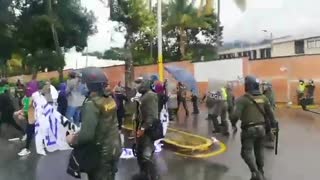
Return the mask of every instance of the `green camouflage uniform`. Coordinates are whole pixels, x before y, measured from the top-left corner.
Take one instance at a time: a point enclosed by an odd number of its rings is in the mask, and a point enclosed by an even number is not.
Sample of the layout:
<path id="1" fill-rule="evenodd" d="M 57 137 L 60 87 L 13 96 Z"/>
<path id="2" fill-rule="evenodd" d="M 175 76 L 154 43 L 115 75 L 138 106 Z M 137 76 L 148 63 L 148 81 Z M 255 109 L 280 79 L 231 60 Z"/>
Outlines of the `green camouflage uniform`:
<path id="1" fill-rule="evenodd" d="M 251 96 L 264 111 L 268 117 L 271 124 L 276 123 L 274 116 L 271 106 L 268 99 L 264 95 L 252 96 L 248 94 L 240 97 L 236 102 L 235 108 L 233 113 L 231 116 L 233 128 L 239 119 L 241 120 L 241 129 L 242 127 L 241 140 L 242 146 L 241 151 L 241 155 L 243 159 L 248 166 L 251 172 L 254 173 L 261 172 L 259 173 L 263 174 L 264 160 L 263 148 L 264 148 L 263 144 L 265 135 L 265 126 L 266 122 L 264 116 L 260 112 L 256 106 L 247 96 Z"/>
<path id="2" fill-rule="evenodd" d="M 227 98 L 228 110 L 229 118 L 230 120 L 230 115 L 232 114 L 234 106 L 234 100 L 235 98 L 233 92 L 231 88 L 226 88 Z"/>
<path id="3" fill-rule="evenodd" d="M 218 132 L 217 133 L 221 132 L 224 134 L 228 134 L 228 123 L 226 117 L 227 117 L 227 113 L 228 105 L 226 100 L 219 96 L 220 97 L 212 97 L 212 94 L 211 96 L 210 93 L 207 96 L 206 105 L 208 109 L 208 119 L 212 121 L 213 123 L 214 128 L 214 132 Z M 221 121 L 221 126 L 218 120 L 218 117 L 220 117 Z"/>
<path id="4" fill-rule="evenodd" d="M 275 109 L 276 106 L 275 101 L 275 96 L 273 91 L 270 87 L 269 89 L 264 90 L 263 94 L 267 97 L 269 101 L 272 108 Z"/>
<path id="5" fill-rule="evenodd" d="M 117 169 L 117 165 L 119 158 L 121 154 L 121 143 L 120 136 L 118 131 L 116 113 L 116 105 L 113 99 L 109 95 L 109 97 L 96 96 L 94 97 L 90 97 L 82 107 L 81 116 L 82 124 L 80 132 L 76 144 L 79 145 L 89 143 L 93 141 L 101 146 L 100 152 L 92 152 L 95 153 L 99 153 L 100 158 L 97 167 L 93 172 L 88 174 L 90 180 L 114 180 Z"/>
<path id="6" fill-rule="evenodd" d="M 157 179 L 157 175 L 153 158 L 154 150 L 154 141 L 152 140 L 148 131 L 154 122 L 155 121 L 159 119 L 158 116 L 158 98 L 156 93 L 149 91 L 142 95 L 141 99 L 141 103 L 139 108 L 140 112 L 139 117 L 138 128 L 141 129 L 141 128 L 145 129 L 145 134 L 141 137 L 136 139 L 137 147 L 137 158 L 140 169 L 140 171 L 143 176 L 148 178 L 148 180 L 153 180 Z"/>

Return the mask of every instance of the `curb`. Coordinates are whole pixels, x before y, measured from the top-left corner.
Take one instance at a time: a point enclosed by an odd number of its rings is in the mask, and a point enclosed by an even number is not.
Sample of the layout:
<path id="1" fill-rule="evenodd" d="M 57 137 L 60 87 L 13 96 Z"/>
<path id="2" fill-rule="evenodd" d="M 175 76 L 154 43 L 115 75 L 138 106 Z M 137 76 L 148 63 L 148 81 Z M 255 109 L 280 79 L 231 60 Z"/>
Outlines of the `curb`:
<path id="1" fill-rule="evenodd" d="M 213 141 L 210 139 L 197 135 L 186 132 L 179 130 L 171 128 L 168 128 L 168 131 L 172 131 L 173 132 L 178 133 L 191 137 L 199 139 L 201 141 L 205 141 L 202 144 L 194 146 L 189 145 L 185 145 L 169 139 L 168 138 L 164 138 L 163 140 L 166 145 L 179 149 L 179 152 L 186 152 L 190 153 L 197 152 L 205 152 L 209 150 L 213 145 Z M 123 128 L 131 131 L 133 130 L 132 127 L 126 125 L 125 124 Z M 216 154 L 215 152 L 214 156 Z M 184 155 L 187 156 L 189 155 Z"/>
<path id="2" fill-rule="evenodd" d="M 283 104 L 279 104 L 275 107 L 280 108 L 286 108 L 297 109 L 301 109 L 303 108 L 299 105 L 289 105 Z M 320 107 L 317 105 L 310 105 L 305 107 L 307 107 L 307 109 L 316 109 Z"/>
<path id="3" fill-rule="evenodd" d="M 219 145 L 219 146 L 218 150 L 215 150 L 203 153 L 195 154 L 191 155 L 193 154 L 185 154 L 178 152 L 175 153 L 176 155 L 187 158 L 203 159 L 219 155 L 225 152 L 226 152 L 227 148 L 227 146 L 223 143 L 219 141 L 219 142 L 215 143 Z"/>

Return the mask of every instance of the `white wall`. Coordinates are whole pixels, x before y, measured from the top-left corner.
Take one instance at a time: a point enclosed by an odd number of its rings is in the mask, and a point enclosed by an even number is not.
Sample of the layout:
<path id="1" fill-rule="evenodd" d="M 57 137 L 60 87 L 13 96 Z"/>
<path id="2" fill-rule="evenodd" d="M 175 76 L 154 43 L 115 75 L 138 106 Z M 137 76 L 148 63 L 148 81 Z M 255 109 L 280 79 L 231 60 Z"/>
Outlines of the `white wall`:
<path id="1" fill-rule="evenodd" d="M 209 78 L 210 79 L 219 79 L 229 81 L 233 80 L 237 80 L 239 77 L 243 77 L 243 61 L 240 57 L 236 59 L 220 60 L 216 61 L 206 62 L 200 62 L 194 63 L 194 74 L 197 82 L 207 82 Z"/>
<path id="2" fill-rule="evenodd" d="M 73 52 L 69 52 L 65 54 L 65 60 L 66 66 L 65 64 L 64 70 L 69 69 L 79 69 L 87 67 L 86 66 L 91 67 L 89 66 L 100 67 L 105 67 L 117 65 L 122 65 L 126 62 L 122 61 L 110 60 L 98 59 L 97 57 L 93 56 L 88 56 L 88 65 L 87 62 L 87 57 L 82 55 L 81 53 Z"/>

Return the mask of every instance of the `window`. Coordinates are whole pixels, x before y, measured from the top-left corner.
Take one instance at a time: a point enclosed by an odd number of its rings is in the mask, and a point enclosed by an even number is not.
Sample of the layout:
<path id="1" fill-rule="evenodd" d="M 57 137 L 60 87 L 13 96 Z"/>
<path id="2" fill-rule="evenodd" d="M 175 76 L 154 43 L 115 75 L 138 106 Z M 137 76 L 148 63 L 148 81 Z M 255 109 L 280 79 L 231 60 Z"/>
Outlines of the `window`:
<path id="1" fill-rule="evenodd" d="M 265 49 L 260 49 L 260 58 L 262 59 L 266 58 L 265 53 Z"/>
<path id="2" fill-rule="evenodd" d="M 297 40 L 299 41 L 295 41 L 295 53 L 298 54 L 304 54 L 304 41 L 302 40 Z"/>
<path id="3" fill-rule="evenodd" d="M 249 51 L 247 52 L 249 59 L 252 59 L 252 56 L 251 51 Z"/>
<path id="4" fill-rule="evenodd" d="M 252 59 L 257 59 L 257 51 L 255 50 L 253 50 L 252 53 L 253 54 Z"/>
<path id="5" fill-rule="evenodd" d="M 307 46 L 309 49 L 317 47 L 316 46 L 316 42 L 313 40 L 308 40 L 307 42 Z"/>
<path id="6" fill-rule="evenodd" d="M 271 48 L 267 48 L 266 51 L 266 58 L 271 58 Z"/>
<path id="7" fill-rule="evenodd" d="M 320 48 L 320 40 L 316 40 L 315 42 L 315 46 L 316 48 Z"/>

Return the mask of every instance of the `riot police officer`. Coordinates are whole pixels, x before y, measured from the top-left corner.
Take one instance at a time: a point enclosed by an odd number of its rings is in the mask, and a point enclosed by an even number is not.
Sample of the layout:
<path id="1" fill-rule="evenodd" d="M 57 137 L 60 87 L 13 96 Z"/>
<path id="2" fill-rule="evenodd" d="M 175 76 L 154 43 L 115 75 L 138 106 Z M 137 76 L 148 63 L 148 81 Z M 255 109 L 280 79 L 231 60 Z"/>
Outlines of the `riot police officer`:
<path id="1" fill-rule="evenodd" d="M 151 180 L 155 180 L 159 178 L 157 174 L 153 158 L 154 150 L 154 141 L 156 140 L 153 133 L 155 132 L 154 126 L 157 122 L 161 123 L 159 119 L 158 106 L 158 99 L 157 94 L 151 91 L 150 85 L 151 81 L 146 78 L 140 79 L 136 80 L 138 92 L 142 95 L 140 98 L 138 121 L 136 129 L 137 130 L 136 135 L 136 154 L 140 171 L 140 175 L 145 179 Z"/>
<path id="2" fill-rule="evenodd" d="M 226 97 L 221 87 L 221 90 L 214 91 L 210 91 L 206 97 L 206 105 L 208 109 L 208 119 L 212 121 L 213 123 L 214 128 L 213 133 L 222 133 L 225 135 L 229 135 L 228 124 L 227 119 L 226 121 L 227 109 L 228 105 L 227 104 Z M 219 116 L 221 120 L 221 124 L 219 123 L 218 118 Z"/>
<path id="3" fill-rule="evenodd" d="M 265 136 L 265 128 L 270 125 L 272 128 L 276 128 L 277 124 L 269 100 L 265 96 L 261 94 L 260 89 L 260 84 L 259 80 L 252 76 L 246 76 L 245 79 L 245 95 L 241 96 L 236 102 L 236 105 L 233 113 L 231 117 L 234 130 L 236 130 L 236 124 L 239 119 L 241 119 L 241 141 L 242 145 L 241 150 L 241 155 L 243 159 L 248 166 L 252 174 L 251 180 L 262 180 L 264 175 L 263 167 L 264 167 L 263 141 Z"/>
<path id="4" fill-rule="evenodd" d="M 121 154 L 121 143 L 120 136 L 118 132 L 116 110 L 116 104 L 110 93 L 105 91 L 108 81 L 103 71 L 99 68 L 85 68 L 82 72 L 82 81 L 86 84 L 86 88 L 82 89 L 82 94 L 87 96 L 87 98 L 81 110 L 81 116 L 82 124 L 80 132 L 77 134 L 72 134 L 67 137 L 68 143 L 75 147 L 74 151 L 81 148 L 86 149 L 87 153 L 81 154 L 88 157 L 80 157 L 83 161 L 79 162 L 81 169 L 86 168 L 88 174 L 89 180 L 114 180 L 117 169 L 117 163 Z"/>
<path id="5" fill-rule="evenodd" d="M 270 82 L 264 81 L 262 84 L 262 89 L 263 95 L 265 95 L 269 101 L 271 106 L 274 111 L 276 107 L 274 93 L 272 89 L 272 84 Z M 265 146 L 268 148 L 274 149 L 275 146 L 274 141 L 275 138 L 273 134 L 270 130 L 272 129 L 268 128 L 266 129 Z"/>
<path id="6" fill-rule="evenodd" d="M 267 97 L 273 109 L 277 108 L 276 107 L 275 98 L 274 92 L 272 88 L 272 84 L 270 82 L 264 81 L 262 84 L 262 90 L 263 94 Z"/>

